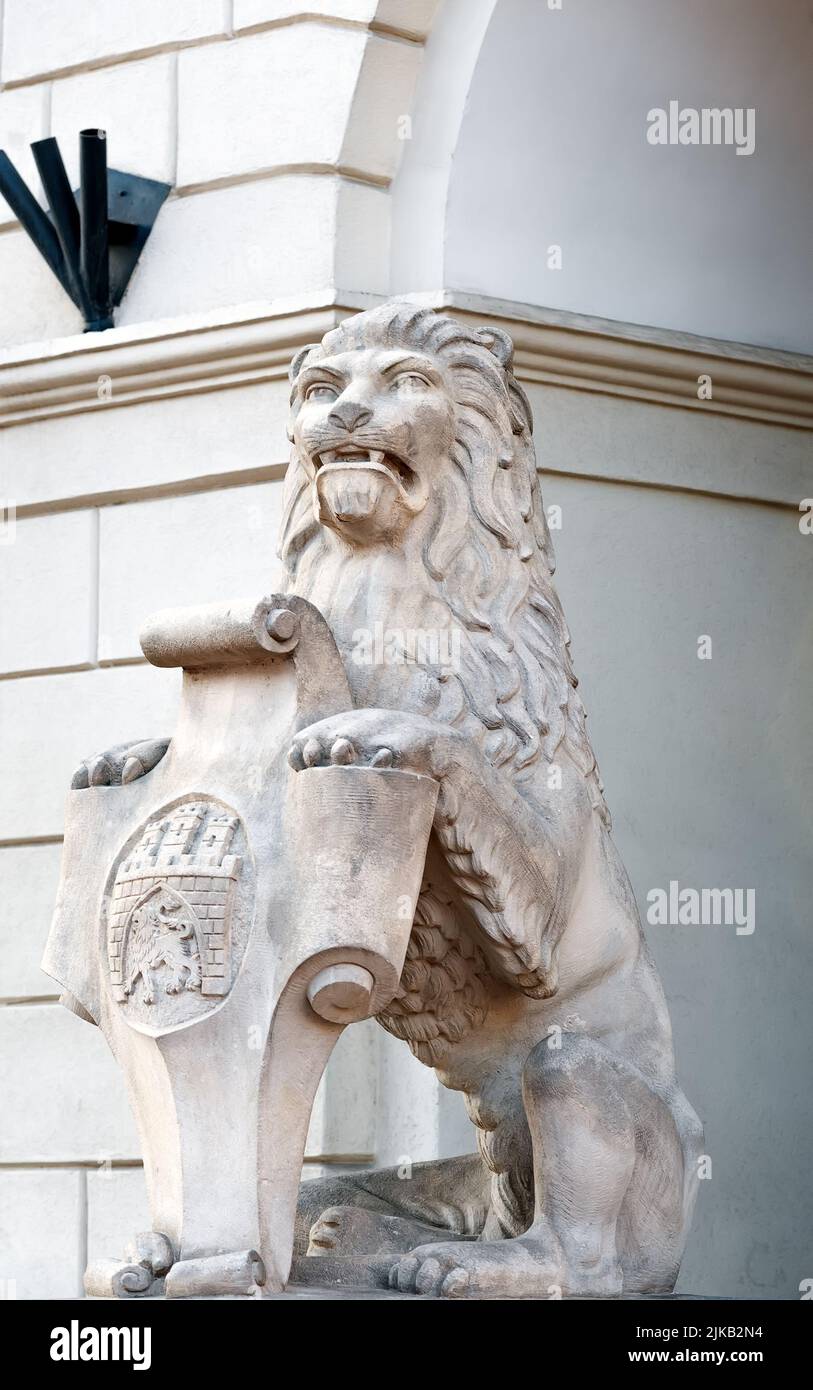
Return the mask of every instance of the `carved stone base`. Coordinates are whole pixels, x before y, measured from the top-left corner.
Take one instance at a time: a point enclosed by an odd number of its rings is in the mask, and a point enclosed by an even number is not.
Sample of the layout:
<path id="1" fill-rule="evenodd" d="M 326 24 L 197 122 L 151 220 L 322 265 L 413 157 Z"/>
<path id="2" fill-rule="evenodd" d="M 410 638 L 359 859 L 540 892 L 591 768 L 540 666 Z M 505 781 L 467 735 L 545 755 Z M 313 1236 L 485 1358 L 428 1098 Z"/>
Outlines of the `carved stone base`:
<path id="1" fill-rule="evenodd" d="M 382 1260 L 325 1256 L 297 1258 L 293 1264 L 290 1283 L 284 1292 L 272 1297 L 307 1298 L 351 1298 L 374 1299 L 388 1297 L 403 1299 L 415 1299 L 415 1293 L 404 1293 L 388 1288 L 388 1275 L 392 1262 L 392 1255 Z M 622 1294 L 611 1301 L 709 1301 L 707 1297 L 683 1293 L 665 1294 Z M 550 1301 L 548 1293 L 539 1293 L 540 1301 Z M 575 1301 L 596 1301 L 580 1294 Z M 566 1296 L 566 1301 L 574 1301 L 574 1296 Z M 524 1298 L 509 1301 L 528 1301 Z M 607 1301 L 603 1296 L 598 1301 Z"/>
<path id="2" fill-rule="evenodd" d="M 174 1261 L 172 1245 L 164 1234 L 150 1232 L 137 1235 L 129 1245 L 123 1262 L 108 1258 L 88 1266 L 84 1281 L 86 1295 L 95 1298 L 138 1299 L 260 1296 L 266 1281 L 265 1266 L 255 1250 L 237 1251 L 194 1259 Z"/>
<path id="3" fill-rule="evenodd" d="M 165 1236 L 146 1232 L 129 1244 L 125 1261 L 104 1260 L 89 1267 L 84 1280 L 87 1298 L 159 1300 L 170 1298 L 196 1301 L 262 1299 L 373 1301 L 388 1299 L 413 1302 L 416 1294 L 389 1289 L 387 1281 L 392 1255 L 379 1260 L 348 1257 L 302 1257 L 294 1261 L 290 1283 L 283 1291 L 266 1288 L 264 1264 L 256 1251 L 243 1251 L 171 1263 L 171 1248 Z M 704 1297 L 684 1293 L 623 1295 L 613 1301 L 711 1301 Z M 548 1296 L 540 1293 L 540 1301 L 548 1301 Z"/>
<path id="4" fill-rule="evenodd" d="M 100 1260 L 88 1266 L 84 1278 L 85 1293 L 92 1297 L 126 1299 L 164 1296 L 165 1277 L 173 1264 L 174 1254 L 172 1244 L 165 1234 L 157 1232 L 145 1232 L 137 1235 L 128 1243 L 123 1260 L 109 1259 Z"/>

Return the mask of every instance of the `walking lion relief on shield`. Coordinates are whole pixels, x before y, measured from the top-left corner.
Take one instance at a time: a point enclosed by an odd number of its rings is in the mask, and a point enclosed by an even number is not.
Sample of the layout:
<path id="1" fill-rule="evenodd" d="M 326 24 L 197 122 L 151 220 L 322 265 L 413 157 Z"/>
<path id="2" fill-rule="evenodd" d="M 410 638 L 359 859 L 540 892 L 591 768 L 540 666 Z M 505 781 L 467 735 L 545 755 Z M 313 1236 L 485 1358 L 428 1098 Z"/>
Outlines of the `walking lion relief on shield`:
<path id="1" fill-rule="evenodd" d="M 610 821 L 571 663 L 568 632 L 552 580 L 553 554 L 537 478 L 530 407 L 512 372 L 511 340 L 497 329 L 473 329 L 430 310 L 399 301 L 353 317 L 298 354 L 292 364 L 291 441 L 281 545 L 290 603 L 306 600 L 326 619 L 346 668 L 351 705 L 292 734 L 287 796 L 315 768 L 397 769 L 434 778 L 440 787 L 420 892 L 397 991 L 376 1017 L 449 1087 L 463 1092 L 479 1140 L 479 1154 L 416 1165 L 407 1181 L 395 1170 L 316 1180 L 301 1189 L 296 1240 L 299 1254 L 349 1256 L 398 1289 L 454 1297 L 544 1297 L 670 1291 L 675 1283 L 694 1202 L 702 1130 L 676 1079 L 668 1013 L 661 986 L 643 938 L 633 894 L 610 834 Z M 158 964 L 193 1007 L 195 942 L 163 887 L 138 929 L 139 990 Z M 130 783 L 157 765 L 166 740 L 115 750 L 89 780 Z M 434 634 L 437 642 L 390 647 L 388 660 L 374 658 L 382 632 Z M 364 633 L 371 659 L 356 659 Z"/>

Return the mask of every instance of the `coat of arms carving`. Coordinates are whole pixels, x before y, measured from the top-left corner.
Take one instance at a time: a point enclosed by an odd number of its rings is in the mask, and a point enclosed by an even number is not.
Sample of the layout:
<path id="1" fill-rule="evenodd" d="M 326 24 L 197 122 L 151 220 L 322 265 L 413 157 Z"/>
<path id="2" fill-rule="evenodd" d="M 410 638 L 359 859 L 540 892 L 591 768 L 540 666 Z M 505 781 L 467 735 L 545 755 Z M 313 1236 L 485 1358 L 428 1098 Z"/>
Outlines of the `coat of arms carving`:
<path id="1" fill-rule="evenodd" d="M 185 801 L 150 818 L 132 850 L 121 859 L 116 872 L 107 913 L 107 958 L 112 995 L 120 1005 L 130 1005 L 133 1023 L 142 1020 L 164 1024 L 189 1021 L 197 1015 L 206 998 L 227 996 L 233 977 L 232 920 L 244 855 L 234 851 L 242 846 L 243 832 L 239 818 L 217 803 L 201 799 Z"/>

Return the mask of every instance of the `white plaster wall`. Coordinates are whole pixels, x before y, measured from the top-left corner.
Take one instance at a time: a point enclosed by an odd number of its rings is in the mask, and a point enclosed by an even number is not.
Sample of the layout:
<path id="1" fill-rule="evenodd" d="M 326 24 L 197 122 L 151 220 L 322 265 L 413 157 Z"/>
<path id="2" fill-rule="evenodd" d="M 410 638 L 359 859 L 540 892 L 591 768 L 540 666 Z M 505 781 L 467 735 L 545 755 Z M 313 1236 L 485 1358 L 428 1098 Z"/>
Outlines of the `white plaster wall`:
<path id="1" fill-rule="evenodd" d="M 813 216 L 808 134 L 813 123 L 813 31 L 808 7 L 797 0 L 666 0 L 562 0 L 561 9 L 550 9 L 545 0 L 498 0 L 473 71 L 447 186 L 443 285 L 517 301 L 559 307 L 614 319 L 809 352 L 813 343 L 813 283 L 810 272 L 810 232 Z M 672 100 L 684 107 L 754 107 L 757 143 L 752 156 L 737 156 L 731 147 L 652 146 L 646 142 L 647 112 Z M 555 243 L 562 247 L 562 270 L 547 269 L 547 248 Z M 420 151 L 409 150 L 403 176 L 410 176 Z M 400 272 L 408 280 L 414 261 Z"/>
<path id="2" fill-rule="evenodd" d="M 809 1260 L 813 1212 L 806 1158 L 813 1129 L 813 1099 L 806 1081 L 811 1045 L 809 1001 L 813 974 L 811 883 L 813 828 L 813 724 L 810 695 L 813 684 L 813 549 L 789 510 L 553 475 L 546 482 L 546 499 L 562 508 L 562 530 L 556 536 L 559 589 L 572 632 L 574 657 L 619 846 L 646 922 L 647 893 L 676 879 L 682 887 L 754 888 L 756 930 L 748 936 L 725 926 L 644 928 L 668 993 L 680 1080 L 704 1122 L 712 1177 L 700 1183 L 699 1202 L 679 1287 L 688 1292 L 744 1298 L 798 1298 Z M 699 635 L 712 637 L 712 660 L 697 659 Z M 664 437 L 655 425 L 649 438 L 657 450 Z"/>

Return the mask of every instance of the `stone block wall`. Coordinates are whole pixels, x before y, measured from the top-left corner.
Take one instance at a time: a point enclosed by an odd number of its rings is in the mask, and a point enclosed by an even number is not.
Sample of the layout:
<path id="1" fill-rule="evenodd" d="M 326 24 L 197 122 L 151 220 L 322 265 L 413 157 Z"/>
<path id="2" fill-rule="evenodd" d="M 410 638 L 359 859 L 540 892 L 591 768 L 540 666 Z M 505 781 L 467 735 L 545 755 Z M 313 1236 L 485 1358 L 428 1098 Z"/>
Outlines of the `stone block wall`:
<path id="1" fill-rule="evenodd" d="M 173 188 L 118 319 L 122 324 L 326 288 L 336 281 L 372 292 L 387 290 L 389 190 L 403 147 L 401 123 L 410 111 L 426 37 L 439 0 L 331 0 L 306 6 L 269 1 L 183 0 L 172 6 L 153 0 L 101 7 L 96 0 L 7 0 L 0 38 L 0 142 L 36 192 L 39 188 L 28 144 L 47 135 L 57 135 L 71 180 L 78 179 L 78 131 L 90 125 L 107 129 L 110 166 L 170 183 Z M 36 253 L 0 198 L 0 283 L 18 286 L 13 312 L 0 316 L 0 344 L 48 338 L 81 330 L 81 316 L 56 285 L 43 280 Z"/>

